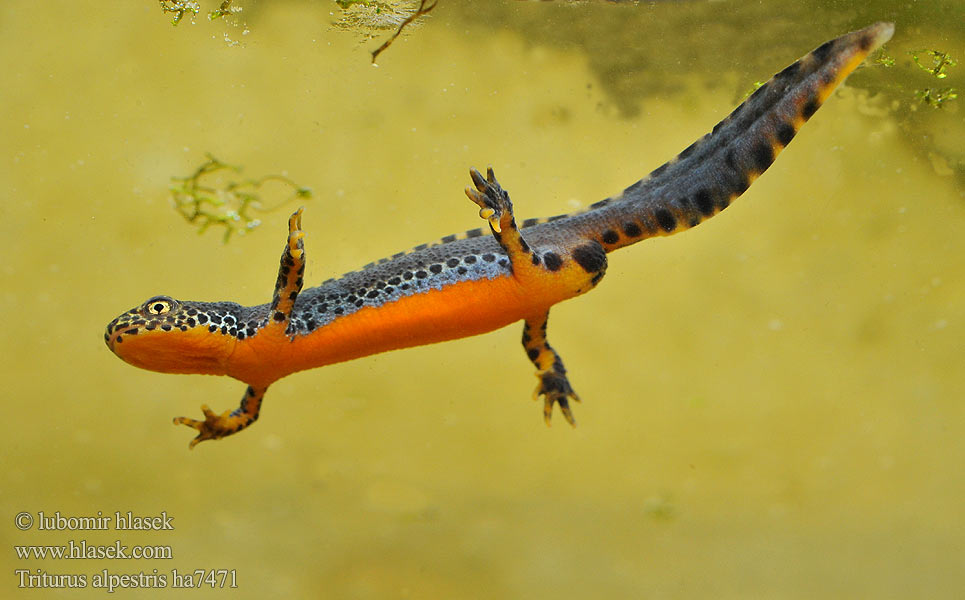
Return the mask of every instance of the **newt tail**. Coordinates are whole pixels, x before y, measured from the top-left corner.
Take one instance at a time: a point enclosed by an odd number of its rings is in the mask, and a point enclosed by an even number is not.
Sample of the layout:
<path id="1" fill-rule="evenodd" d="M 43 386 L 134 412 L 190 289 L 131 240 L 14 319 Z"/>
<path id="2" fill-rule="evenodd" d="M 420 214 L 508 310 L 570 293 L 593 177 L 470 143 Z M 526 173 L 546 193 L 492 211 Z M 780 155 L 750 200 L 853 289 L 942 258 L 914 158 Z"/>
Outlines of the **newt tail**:
<path id="1" fill-rule="evenodd" d="M 542 398 L 546 424 L 557 404 L 566 420 L 575 425 L 570 402 L 578 400 L 562 360 L 546 339 L 549 310 L 555 304 L 591 290 L 605 277 L 609 252 L 651 237 L 667 235 L 695 226 L 725 209 L 762 174 L 843 79 L 894 33 L 892 23 L 878 23 L 827 42 L 774 76 L 709 132 L 665 164 L 619 193 L 575 213 L 516 222 L 513 204 L 490 168 L 485 176 L 472 168 L 472 186 L 465 191 L 489 227 L 446 237 L 381 260 L 310 289 L 302 289 L 306 258 L 301 208 L 291 217 L 271 303 L 249 307 L 230 302 L 192 302 L 158 295 L 112 320 L 103 338 L 111 350 L 129 364 L 158 372 L 228 375 L 249 385 L 238 408 L 218 414 L 205 407 L 203 421 L 178 416 L 175 422 L 198 430 L 192 443 L 229 436 L 257 420 L 264 396 L 272 382 L 295 372 L 393 350 L 485 333 L 518 321 L 524 321 L 522 343 L 539 380 L 533 397 Z"/>

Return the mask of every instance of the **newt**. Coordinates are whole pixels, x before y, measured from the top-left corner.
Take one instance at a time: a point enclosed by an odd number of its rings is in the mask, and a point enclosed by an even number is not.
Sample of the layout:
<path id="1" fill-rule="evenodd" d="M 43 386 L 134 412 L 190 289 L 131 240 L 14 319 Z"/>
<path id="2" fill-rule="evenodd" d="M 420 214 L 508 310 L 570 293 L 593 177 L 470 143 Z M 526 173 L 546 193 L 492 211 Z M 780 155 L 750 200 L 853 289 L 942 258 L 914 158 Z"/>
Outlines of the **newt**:
<path id="1" fill-rule="evenodd" d="M 551 306 L 594 289 L 605 275 L 610 252 L 649 238 L 671 234 L 694 227 L 725 209 L 763 173 L 844 78 L 893 34 L 894 24 L 881 22 L 826 42 L 770 79 L 705 135 L 676 156 L 618 194 L 572 213 L 517 222 L 510 197 L 489 167 L 486 176 L 471 168 L 471 185 L 465 192 L 489 226 L 449 236 L 388 257 L 312 288 L 303 289 L 306 258 L 301 208 L 291 215 L 271 303 L 248 307 L 231 302 L 181 301 L 161 294 L 111 320 L 103 338 L 112 352 L 131 365 L 159 372 L 228 375 L 248 385 L 238 408 L 218 414 L 202 405 L 203 419 L 176 417 L 173 422 L 198 430 L 190 445 L 235 434 L 257 421 L 265 394 L 272 383 L 292 373 L 388 351 L 482 334 L 522 320 L 522 343 L 539 379 L 533 398 L 543 398 L 543 416 L 548 425 L 556 405 L 569 423 L 576 424 L 569 404 L 579 399 L 570 382 L 563 361 L 547 340 L 547 322 Z"/>

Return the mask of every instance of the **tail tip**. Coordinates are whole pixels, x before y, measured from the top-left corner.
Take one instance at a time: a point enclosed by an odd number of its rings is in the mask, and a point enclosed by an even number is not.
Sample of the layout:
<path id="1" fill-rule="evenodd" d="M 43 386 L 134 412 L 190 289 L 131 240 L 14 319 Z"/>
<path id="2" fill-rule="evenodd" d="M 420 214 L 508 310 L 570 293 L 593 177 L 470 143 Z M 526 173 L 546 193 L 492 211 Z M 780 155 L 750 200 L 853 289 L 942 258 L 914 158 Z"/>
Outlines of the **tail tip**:
<path id="1" fill-rule="evenodd" d="M 866 46 L 869 52 L 879 47 L 891 39 L 895 30 L 895 23 L 882 21 L 873 24 L 857 32 L 861 37 L 862 41 L 862 45 Z"/>

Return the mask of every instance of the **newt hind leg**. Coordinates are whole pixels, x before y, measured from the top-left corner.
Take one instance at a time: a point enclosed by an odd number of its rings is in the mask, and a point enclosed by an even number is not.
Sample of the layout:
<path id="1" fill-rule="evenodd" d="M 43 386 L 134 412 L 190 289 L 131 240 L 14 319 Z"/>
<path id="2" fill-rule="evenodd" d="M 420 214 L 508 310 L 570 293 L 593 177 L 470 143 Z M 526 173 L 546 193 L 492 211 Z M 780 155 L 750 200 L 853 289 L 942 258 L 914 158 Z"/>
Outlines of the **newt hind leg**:
<path id="1" fill-rule="evenodd" d="M 480 207 L 479 215 L 488 221 L 493 235 L 511 261 L 514 276 L 519 280 L 540 290 L 547 299 L 546 306 L 584 293 L 596 286 L 605 274 L 607 266 L 606 251 L 597 240 L 589 238 L 577 238 L 564 245 L 559 242 L 549 245 L 534 247 L 524 238 L 515 221 L 513 206 L 508 194 L 495 179 L 493 169 L 489 167 L 485 178 L 475 168 L 469 171 L 475 188 L 466 187 L 466 195 Z"/>
<path id="2" fill-rule="evenodd" d="M 547 320 L 549 312 L 545 311 L 541 316 L 525 319 L 522 342 L 529 358 L 537 368 L 536 375 L 539 379 L 539 383 L 533 395 L 534 401 L 542 395 L 544 402 L 543 412 L 546 424 L 550 426 L 554 403 L 558 404 L 565 419 L 574 427 L 576 423 L 569 405 L 569 400 L 580 401 L 568 380 L 566 370 L 560 357 L 549 344 L 546 337 Z"/>
<path id="3" fill-rule="evenodd" d="M 257 388 L 249 385 L 238 408 L 232 411 L 226 411 L 220 415 L 215 413 L 206 405 L 202 405 L 201 409 L 205 417 L 204 421 L 183 417 L 177 417 L 172 421 L 177 425 L 186 425 L 199 431 L 198 435 L 190 442 L 189 447 L 193 449 L 198 443 L 207 440 L 219 439 L 236 433 L 254 423 L 258 418 L 262 401 L 268 386 Z"/>

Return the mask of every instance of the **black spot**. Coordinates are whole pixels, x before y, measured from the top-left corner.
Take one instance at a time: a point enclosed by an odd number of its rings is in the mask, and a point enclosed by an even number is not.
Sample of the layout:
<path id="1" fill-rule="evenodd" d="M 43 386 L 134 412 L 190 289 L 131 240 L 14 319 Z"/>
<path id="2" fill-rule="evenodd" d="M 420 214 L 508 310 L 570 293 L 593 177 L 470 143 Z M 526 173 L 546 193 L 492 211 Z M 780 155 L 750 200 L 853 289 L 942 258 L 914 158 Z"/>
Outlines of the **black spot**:
<path id="1" fill-rule="evenodd" d="M 540 264 L 540 259 L 537 253 L 534 252 L 532 255 L 532 264 L 535 266 Z"/>
<path id="2" fill-rule="evenodd" d="M 200 313 L 197 315 L 197 319 L 198 323 L 203 324 L 207 323 L 209 319 L 206 313 Z"/>
<path id="3" fill-rule="evenodd" d="M 551 271 L 556 271 L 560 269 L 562 265 L 562 261 L 559 255 L 553 252 L 546 252 L 543 257 L 544 263 L 547 269 Z"/>
<path id="4" fill-rule="evenodd" d="M 499 265 L 505 268 L 509 267 L 509 260 L 506 258 L 501 258 L 498 262 Z"/>
<path id="5" fill-rule="evenodd" d="M 233 336 L 237 335 L 238 331 L 236 327 L 233 327 L 229 329 L 229 334 Z"/>
<path id="6" fill-rule="evenodd" d="M 569 215 L 565 214 L 559 214 L 561 215 L 556 215 L 546 218 L 547 222 L 553 222 L 565 218 Z"/>
<path id="7" fill-rule="evenodd" d="M 338 315 L 339 315 L 343 314 L 344 310 L 342 307 L 336 307 L 333 312 Z"/>
<path id="8" fill-rule="evenodd" d="M 600 208 L 607 205 L 610 201 L 610 199 L 605 199 L 596 202 L 590 205 L 590 209 L 595 209 Z"/>
<path id="9" fill-rule="evenodd" d="M 785 68 L 775 76 L 775 79 L 785 79 L 793 77 L 798 71 L 800 68 L 801 64 L 798 60 L 798 62 L 793 63 Z"/>
<path id="10" fill-rule="evenodd" d="M 194 327 L 196 323 L 196 322 L 194 318 L 188 318 L 185 323 L 191 327 Z"/>
<path id="11" fill-rule="evenodd" d="M 738 174 L 736 179 L 732 188 L 733 193 L 738 196 L 748 189 L 750 183 L 746 175 L 747 174 Z M 722 203 L 723 207 L 726 207 L 729 201 L 727 198 L 723 198 Z"/>
<path id="12" fill-rule="evenodd" d="M 770 166 L 774 159 L 774 154 L 773 149 L 768 142 L 760 142 L 752 149 L 752 156 L 754 167 L 758 172 L 762 173 Z"/>
<path id="13" fill-rule="evenodd" d="M 364 301 L 363 300 L 359 300 L 354 303 L 354 305 L 359 308 L 360 308 L 364 305 Z"/>
<path id="14" fill-rule="evenodd" d="M 539 349 L 535 348 L 532 348 L 527 350 L 527 354 L 530 360 L 534 361 L 538 358 L 540 353 Z"/>
<path id="15" fill-rule="evenodd" d="M 274 320 L 279 322 L 285 320 L 285 314 L 279 311 L 276 311 L 273 316 Z"/>
<path id="16" fill-rule="evenodd" d="M 198 313 L 197 309 L 191 308 L 189 308 L 186 312 L 188 316 L 196 316 Z"/>
<path id="17" fill-rule="evenodd" d="M 463 259 L 466 264 L 473 264 L 477 261 L 477 257 L 474 255 L 471 255 L 467 256 Z"/>
<path id="18" fill-rule="evenodd" d="M 346 301 L 350 303 L 354 303 L 358 298 L 355 294 L 350 294 L 346 297 Z"/>
<path id="19" fill-rule="evenodd" d="M 428 244 L 420 244 L 413 249 L 417 251 L 418 251 L 426 249 L 428 246 Z"/>
<path id="20" fill-rule="evenodd" d="M 215 325 L 209 325 L 208 330 L 212 333 L 216 332 L 218 329 L 219 328 Z"/>
<path id="21" fill-rule="evenodd" d="M 125 331 L 122 333 L 129 335 L 135 335 L 138 333 L 138 329 L 134 328 Z"/>
<path id="22" fill-rule="evenodd" d="M 245 332 L 241 331 L 242 332 L 238 332 L 237 336 L 239 340 L 244 340 L 245 338 Z"/>
<path id="23" fill-rule="evenodd" d="M 861 50 L 864 51 L 868 51 L 871 46 L 873 42 L 873 37 L 869 35 L 865 35 L 861 37 L 858 43 Z"/>
<path id="24" fill-rule="evenodd" d="M 457 273 L 461 275 L 465 274 L 468 271 L 466 267 L 461 266 L 457 268 Z"/>
<path id="25" fill-rule="evenodd" d="M 530 248 L 526 240 L 521 237 L 520 236 L 519 241 L 522 251 L 527 253 L 530 252 Z"/>
<path id="26" fill-rule="evenodd" d="M 667 232 L 672 232 L 676 227 L 676 220 L 673 214 L 666 209 L 662 208 L 656 210 L 654 215 L 658 223 L 663 230 Z"/>
<path id="27" fill-rule="evenodd" d="M 411 280 L 413 278 L 414 274 L 410 271 L 406 271 L 403 275 L 403 279 L 407 280 Z"/>
<path id="28" fill-rule="evenodd" d="M 121 343 L 123 341 L 123 337 L 122 339 L 121 335 L 118 335 L 116 339 L 117 344 L 118 343 Z"/>
<path id="29" fill-rule="evenodd" d="M 171 331 L 172 329 L 172 325 L 166 323 L 161 325 L 162 330 L 167 331 Z"/>
<path id="30" fill-rule="evenodd" d="M 371 291 L 365 296 L 368 298 L 373 299 L 379 296 L 379 292 L 375 290 L 372 291 Z"/>
<path id="31" fill-rule="evenodd" d="M 824 43 L 813 51 L 812 53 L 819 62 L 823 62 L 827 59 L 831 52 L 833 44 L 833 41 L 829 41 Z"/>
<path id="32" fill-rule="evenodd" d="M 487 253 L 482 256 L 482 259 L 487 262 L 492 262 L 496 259 L 495 255 L 491 253 Z"/>
<path id="33" fill-rule="evenodd" d="M 248 337 L 254 336 L 256 332 L 256 329 L 250 327 L 248 328 L 247 328 L 245 332 Z"/>
<path id="34" fill-rule="evenodd" d="M 816 98 L 813 97 L 807 101 L 802 108 L 802 117 L 806 120 L 810 118 L 818 109 L 820 105 Z"/>
<path id="35" fill-rule="evenodd" d="M 602 235 L 602 241 L 607 244 L 616 244 L 619 240 L 619 234 L 615 231 L 611 229 L 607 229 Z"/>
<path id="36" fill-rule="evenodd" d="M 448 267 L 457 267 L 460 261 L 458 258 L 449 258 L 446 263 Z"/>
<path id="37" fill-rule="evenodd" d="M 573 250 L 572 255 L 573 259 L 587 272 L 597 272 L 605 268 L 607 263 L 607 259 L 604 249 L 597 243 L 588 243 Z"/>
<path id="38" fill-rule="evenodd" d="M 398 252 L 392 255 L 392 259 L 397 259 L 402 257 L 405 256 L 405 252 Z"/>
<path id="39" fill-rule="evenodd" d="M 398 277 L 393 277 L 388 280 L 388 283 L 394 285 L 398 285 L 401 283 L 401 279 Z"/>
<path id="40" fill-rule="evenodd" d="M 456 236 L 455 234 L 451 234 L 451 235 L 444 236 L 441 240 L 442 243 L 448 243 L 452 242 L 456 240 Z"/>
<path id="41" fill-rule="evenodd" d="M 473 238 L 482 236 L 484 232 L 483 231 L 482 229 L 476 229 L 468 231 L 465 234 L 467 238 Z"/>
<path id="42" fill-rule="evenodd" d="M 442 272 L 443 268 L 441 264 L 434 264 L 430 265 L 429 270 L 433 273 L 437 274 Z"/>
<path id="43" fill-rule="evenodd" d="M 306 328 L 309 330 L 313 330 L 315 329 L 317 324 L 316 323 L 313 319 L 308 319 L 306 322 Z"/>
<path id="44" fill-rule="evenodd" d="M 714 205 L 712 196 L 709 190 L 705 188 L 702 188 L 697 191 L 694 196 L 694 202 L 701 214 L 709 217 L 714 211 Z"/>
<path id="45" fill-rule="evenodd" d="M 421 279 L 425 279 L 428 275 L 427 271 L 420 270 L 415 273 L 416 278 Z"/>
<path id="46" fill-rule="evenodd" d="M 528 218 L 523 221 L 521 227 L 522 228 L 530 227 L 538 224 L 540 219 L 536 218 Z"/>
<path id="47" fill-rule="evenodd" d="M 327 303 L 323 303 L 319 305 L 318 304 L 317 311 L 321 313 L 327 312 L 328 308 L 328 304 Z"/>
<path id="48" fill-rule="evenodd" d="M 606 273 L 602 271 L 596 274 L 591 280 L 591 285 L 596 286 Z"/>
<path id="49" fill-rule="evenodd" d="M 289 300 L 292 301 L 293 301 L 297 298 L 298 292 L 297 290 L 290 292 L 289 296 Z"/>
<path id="50" fill-rule="evenodd" d="M 385 287 L 386 285 L 386 283 L 382 281 L 378 281 L 380 282 L 377 282 L 375 287 L 378 289 L 381 289 Z"/>
<path id="51" fill-rule="evenodd" d="M 407 290 L 411 288 L 410 284 L 403 284 L 401 287 L 402 290 Z"/>
<path id="52" fill-rule="evenodd" d="M 660 175 L 666 171 L 670 167 L 669 163 L 665 163 L 655 169 L 650 173 L 650 177 L 656 177 Z"/>
<path id="53" fill-rule="evenodd" d="M 783 123 L 777 127 L 776 135 L 777 141 L 783 146 L 787 146 L 793 138 L 795 134 L 795 129 L 790 123 Z"/>

